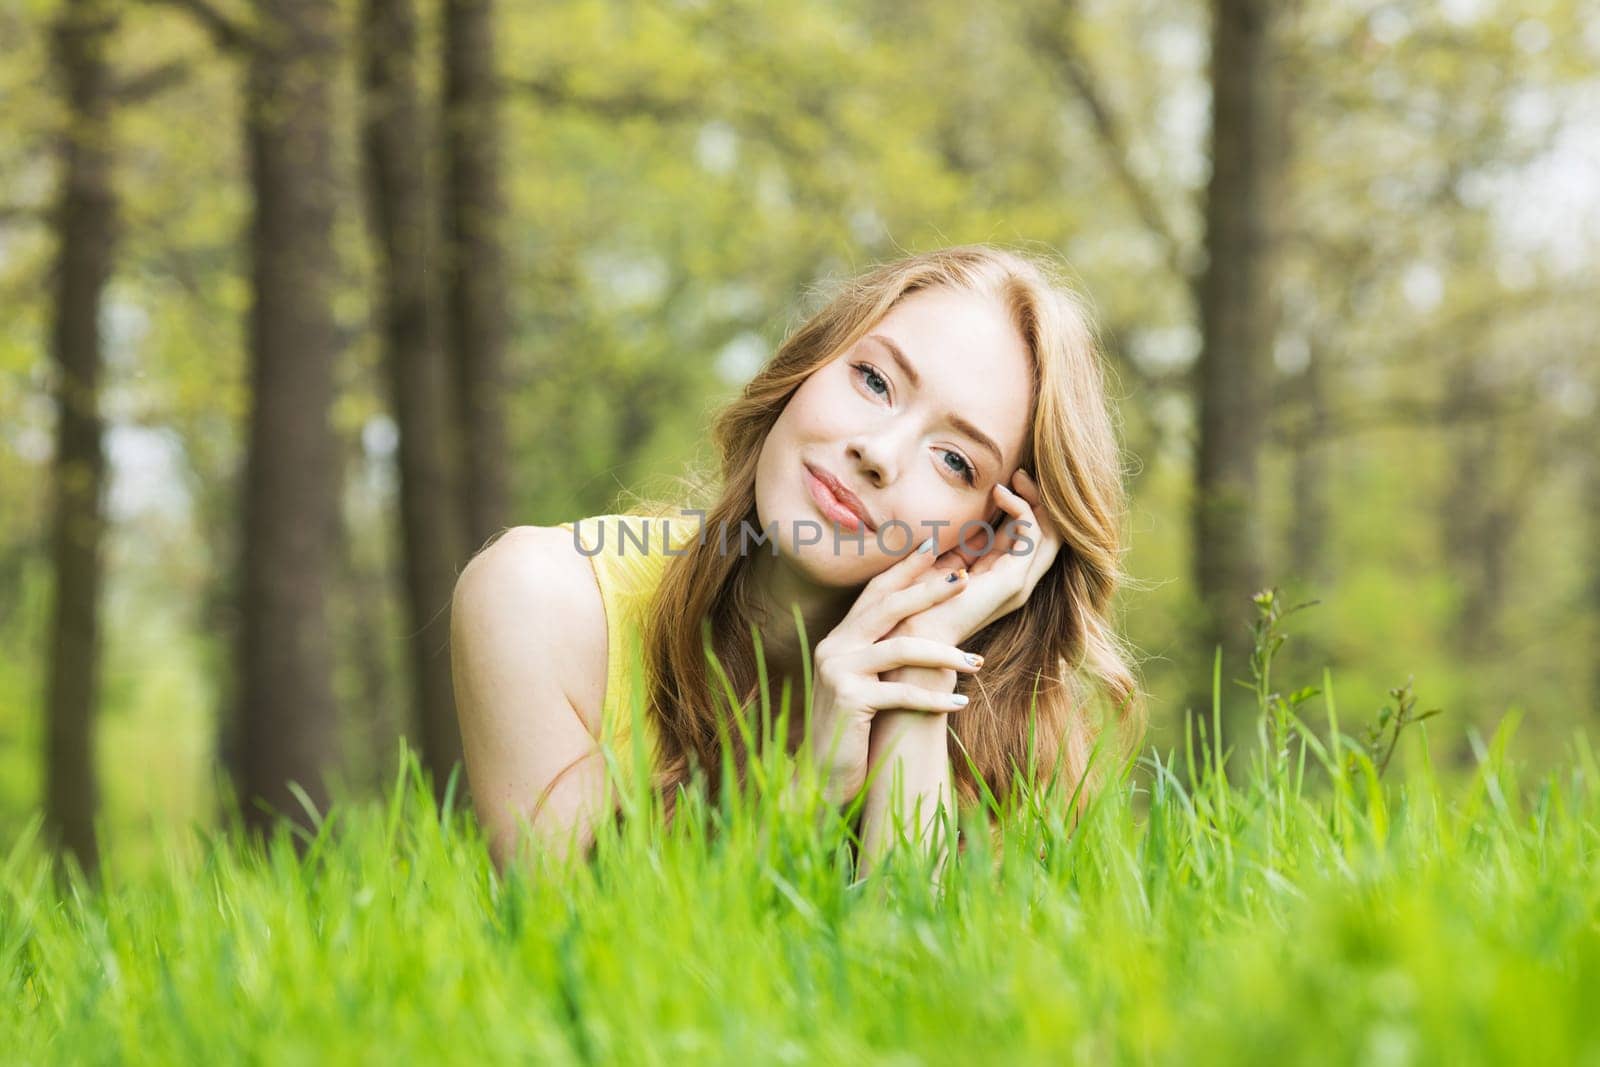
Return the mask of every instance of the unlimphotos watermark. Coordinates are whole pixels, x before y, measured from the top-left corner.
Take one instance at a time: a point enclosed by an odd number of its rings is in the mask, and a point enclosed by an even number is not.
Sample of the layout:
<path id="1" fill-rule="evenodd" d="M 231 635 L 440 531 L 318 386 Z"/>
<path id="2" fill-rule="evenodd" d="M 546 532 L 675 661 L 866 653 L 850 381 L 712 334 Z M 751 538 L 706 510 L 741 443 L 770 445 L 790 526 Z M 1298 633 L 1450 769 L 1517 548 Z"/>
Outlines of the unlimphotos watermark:
<path id="1" fill-rule="evenodd" d="M 940 531 L 954 525 L 949 520 L 926 520 L 918 525 L 931 534 L 920 538 L 910 523 L 895 519 L 870 532 L 879 552 L 896 557 L 931 549 Z M 742 519 L 730 544 L 729 523 L 718 521 L 715 547 L 721 556 L 734 552 L 744 557 L 765 544 L 773 557 L 778 555 L 781 534 L 779 521 L 774 520 L 763 527 Z M 670 519 L 661 519 L 662 544 L 654 545 L 648 531 L 618 522 L 610 551 L 619 557 L 631 551 L 645 556 L 658 551 L 671 557 L 687 554 L 687 544 L 674 548 Z M 957 545 L 974 541 L 973 547 L 979 556 L 987 555 L 997 544 L 997 530 L 985 520 L 971 520 L 959 526 Z M 809 518 L 793 521 L 788 531 L 791 551 L 798 554 L 801 548 L 823 544 L 830 527 Z M 1032 552 L 1036 543 L 1022 531 L 1034 524 L 1011 516 L 999 527 L 998 535 L 1006 539 L 1008 555 L 1026 555 Z M 845 544 L 855 545 L 857 557 L 864 557 L 869 534 L 866 529 L 846 530 L 835 521 L 831 525 L 831 549 L 834 555 L 842 555 Z M 598 522 L 599 531 L 591 546 L 584 543 L 578 521 L 571 524 L 574 548 L 582 555 L 592 557 L 607 552 L 606 522 Z M 699 520 L 695 538 L 701 547 L 711 542 L 705 510 L 683 509 L 679 514 Z"/>

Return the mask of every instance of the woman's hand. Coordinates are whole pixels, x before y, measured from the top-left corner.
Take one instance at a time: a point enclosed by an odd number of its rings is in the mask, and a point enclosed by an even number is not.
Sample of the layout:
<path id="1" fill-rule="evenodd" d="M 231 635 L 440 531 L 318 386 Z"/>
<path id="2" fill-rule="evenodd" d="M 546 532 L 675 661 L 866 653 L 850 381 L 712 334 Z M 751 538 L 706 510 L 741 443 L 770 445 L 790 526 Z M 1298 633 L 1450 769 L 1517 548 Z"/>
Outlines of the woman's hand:
<path id="1" fill-rule="evenodd" d="M 998 505 L 1014 522 L 996 532 L 989 549 L 963 543 L 943 554 L 935 564 L 934 573 L 966 577 L 967 590 L 962 596 L 937 602 L 901 620 L 890 633 L 890 641 L 903 637 L 931 639 L 937 644 L 958 643 L 1025 603 L 1062 545 L 1053 528 L 1034 513 L 1041 499 L 1037 486 L 1025 472 L 1015 474 L 1016 493 L 997 483 L 995 490 Z M 890 838 L 889 826 L 895 818 L 903 818 L 919 843 L 933 843 L 938 804 L 953 805 L 954 788 L 945 719 L 904 706 L 886 712 L 868 725 L 872 764 L 885 763 L 866 799 L 860 873 L 875 869 Z M 943 692 L 952 691 L 958 678 L 947 665 L 902 664 L 883 675 L 883 681 Z M 901 811 L 892 812 L 896 771 L 904 775 L 905 793 L 900 797 Z M 1025 538 L 1033 544 L 1025 553 L 1009 554 Z M 941 870 L 949 846 L 943 843 L 935 872 Z M 920 805 L 920 823 L 913 817 Z"/>
<path id="2" fill-rule="evenodd" d="M 968 591 L 958 598 L 938 603 L 901 622 L 893 633 L 957 644 L 1024 604 L 1061 549 L 1062 541 L 1052 524 L 1035 513 L 1041 499 L 1038 486 L 1024 470 L 1014 474 L 1015 491 L 1000 482 L 993 487 L 997 506 L 1014 521 L 1002 523 L 988 551 L 963 543 L 940 556 L 935 569 L 944 570 L 966 567 L 970 576 Z M 1025 539 L 1032 542 L 1032 548 L 1014 555 L 1011 551 Z"/>
<path id="3" fill-rule="evenodd" d="M 879 680 L 880 673 L 907 667 L 943 668 L 968 673 L 975 672 L 983 660 L 947 643 L 921 636 L 885 636 L 905 619 L 938 605 L 956 602 L 969 583 L 966 575 L 952 571 L 946 577 L 933 574 L 931 544 L 927 543 L 868 582 L 843 620 L 816 646 L 812 660 L 815 681 L 810 746 L 823 779 L 825 796 L 834 804 L 846 804 L 860 792 L 866 776 L 872 721 L 878 711 L 891 708 L 940 713 L 955 711 L 966 703 L 966 697 L 910 684 Z"/>

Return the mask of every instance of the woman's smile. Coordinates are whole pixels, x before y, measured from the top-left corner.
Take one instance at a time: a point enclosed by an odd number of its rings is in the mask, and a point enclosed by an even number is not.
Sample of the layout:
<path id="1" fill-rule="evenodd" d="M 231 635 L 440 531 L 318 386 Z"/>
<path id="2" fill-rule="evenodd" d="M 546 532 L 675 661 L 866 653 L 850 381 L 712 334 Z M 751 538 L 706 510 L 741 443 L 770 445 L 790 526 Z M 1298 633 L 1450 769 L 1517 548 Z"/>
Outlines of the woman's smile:
<path id="1" fill-rule="evenodd" d="M 863 525 L 869 533 L 877 528 L 863 504 L 841 484 L 837 490 L 827 481 L 832 477 L 808 464 L 802 464 L 803 475 L 809 493 L 819 509 L 826 518 L 846 529 L 855 530 L 861 529 Z"/>

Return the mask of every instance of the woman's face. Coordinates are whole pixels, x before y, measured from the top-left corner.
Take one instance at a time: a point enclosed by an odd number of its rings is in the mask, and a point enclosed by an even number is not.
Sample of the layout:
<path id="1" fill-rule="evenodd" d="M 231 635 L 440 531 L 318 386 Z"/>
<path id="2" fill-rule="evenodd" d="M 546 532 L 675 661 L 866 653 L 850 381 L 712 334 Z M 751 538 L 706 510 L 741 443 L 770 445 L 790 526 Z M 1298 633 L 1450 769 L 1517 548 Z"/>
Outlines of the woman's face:
<path id="1" fill-rule="evenodd" d="M 827 586 L 861 585 L 932 535 L 941 554 L 960 542 L 962 524 L 970 522 L 968 543 L 981 548 L 986 540 L 978 522 L 997 529 L 1003 517 L 993 505 L 992 486 L 1011 479 L 1023 450 L 1030 412 L 1030 359 L 1025 342 L 998 301 L 969 291 L 943 287 L 917 291 L 904 299 L 856 344 L 806 379 L 775 422 L 758 459 L 755 490 L 758 518 L 768 535 L 776 522 L 778 552 L 812 581 Z M 857 499 L 871 523 L 856 528 L 826 486 L 834 480 Z M 749 552 L 771 552 L 770 547 L 751 545 Z"/>

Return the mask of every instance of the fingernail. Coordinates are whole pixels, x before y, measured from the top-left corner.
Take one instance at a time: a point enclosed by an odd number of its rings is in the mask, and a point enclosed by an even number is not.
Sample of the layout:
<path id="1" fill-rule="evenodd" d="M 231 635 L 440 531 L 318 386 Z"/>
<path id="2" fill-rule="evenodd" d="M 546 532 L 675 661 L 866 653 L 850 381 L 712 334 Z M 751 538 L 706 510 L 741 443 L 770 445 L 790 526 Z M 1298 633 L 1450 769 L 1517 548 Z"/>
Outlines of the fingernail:
<path id="1" fill-rule="evenodd" d="M 974 667 L 981 667 L 984 661 L 984 657 L 980 655 L 971 653 L 965 653 L 964 656 L 968 664 Z"/>
<path id="2" fill-rule="evenodd" d="M 961 579 L 965 579 L 969 577 L 968 571 L 964 566 L 955 572 Z"/>
<path id="3" fill-rule="evenodd" d="M 962 694 L 956 693 L 951 695 L 950 699 L 953 704 L 958 707 L 963 707 L 968 704 L 969 698 Z"/>
<path id="4" fill-rule="evenodd" d="M 953 571 L 948 574 L 946 580 L 947 583 L 953 583 L 958 581 L 960 576 L 960 571 Z"/>
<path id="5" fill-rule="evenodd" d="M 936 541 L 934 537 L 928 537 L 919 548 L 919 552 L 931 553 L 935 547 Z"/>

